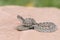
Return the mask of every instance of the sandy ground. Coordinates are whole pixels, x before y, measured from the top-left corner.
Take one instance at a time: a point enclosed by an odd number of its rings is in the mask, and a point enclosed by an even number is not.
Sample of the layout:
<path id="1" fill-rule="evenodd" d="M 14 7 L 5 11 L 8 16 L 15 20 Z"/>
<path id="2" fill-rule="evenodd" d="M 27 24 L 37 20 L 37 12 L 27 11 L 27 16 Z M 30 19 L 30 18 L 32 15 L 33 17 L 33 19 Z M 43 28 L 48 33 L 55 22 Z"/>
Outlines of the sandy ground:
<path id="1" fill-rule="evenodd" d="M 39 8 L 27 7 L 13 6 L 1 6 L 0 9 L 0 40 L 60 40 L 60 9 L 56 8 L 45 8 L 47 7 L 43 8 Z M 20 15 L 24 17 L 25 18 L 29 17 L 34 18 L 39 24 L 39 22 L 43 22 L 47 21 L 54 22 L 57 26 L 58 29 L 54 32 L 50 33 L 46 33 L 38 32 L 34 30 L 30 30 L 24 31 L 20 32 L 22 31 L 18 31 L 14 28 L 18 27 L 16 26 L 22 23 L 17 19 L 17 17 L 15 16 Z"/>

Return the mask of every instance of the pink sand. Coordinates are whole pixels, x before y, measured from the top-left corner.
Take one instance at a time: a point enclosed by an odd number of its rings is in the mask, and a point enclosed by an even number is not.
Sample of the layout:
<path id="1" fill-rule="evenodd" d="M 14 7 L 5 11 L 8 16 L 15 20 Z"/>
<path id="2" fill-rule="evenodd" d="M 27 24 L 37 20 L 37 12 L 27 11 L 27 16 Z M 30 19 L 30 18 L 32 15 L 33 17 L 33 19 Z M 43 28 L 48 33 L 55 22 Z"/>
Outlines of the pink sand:
<path id="1" fill-rule="evenodd" d="M 56 8 L 46 8 L 48 7 L 42 8 L 38 8 L 28 7 L 14 6 L 1 6 L 0 9 L 0 40 L 60 40 L 60 9 Z M 29 17 L 34 18 L 39 24 L 39 22 L 43 22 L 47 21 L 54 22 L 57 26 L 58 29 L 54 32 L 52 33 L 44 33 L 33 30 L 21 31 L 23 32 L 19 31 L 18 31 L 14 28 L 18 27 L 16 26 L 20 24 L 18 23 L 22 24 L 21 23 L 17 18 L 17 17 L 15 16 L 20 15 L 24 17 L 25 18 Z"/>

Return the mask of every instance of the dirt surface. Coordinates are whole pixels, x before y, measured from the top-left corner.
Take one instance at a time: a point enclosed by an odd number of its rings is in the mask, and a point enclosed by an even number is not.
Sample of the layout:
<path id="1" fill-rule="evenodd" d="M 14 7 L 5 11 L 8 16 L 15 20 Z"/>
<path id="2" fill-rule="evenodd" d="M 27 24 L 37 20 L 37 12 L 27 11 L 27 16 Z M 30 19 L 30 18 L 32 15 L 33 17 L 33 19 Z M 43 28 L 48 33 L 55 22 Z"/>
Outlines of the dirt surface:
<path id="1" fill-rule="evenodd" d="M 13 6 L 1 6 L 0 9 L 0 40 L 60 40 L 60 9 L 54 8 L 39 8 L 27 7 Z M 49 21 L 50 22 L 54 22 L 57 26 L 58 29 L 54 32 L 50 33 L 44 33 L 33 30 L 22 31 L 21 33 L 21 31 L 17 31 L 16 29 L 17 25 L 21 24 L 21 23 L 17 18 L 17 17 L 15 16 L 20 15 L 24 17 L 25 18 L 30 17 L 35 19 L 38 23 L 41 22 Z"/>

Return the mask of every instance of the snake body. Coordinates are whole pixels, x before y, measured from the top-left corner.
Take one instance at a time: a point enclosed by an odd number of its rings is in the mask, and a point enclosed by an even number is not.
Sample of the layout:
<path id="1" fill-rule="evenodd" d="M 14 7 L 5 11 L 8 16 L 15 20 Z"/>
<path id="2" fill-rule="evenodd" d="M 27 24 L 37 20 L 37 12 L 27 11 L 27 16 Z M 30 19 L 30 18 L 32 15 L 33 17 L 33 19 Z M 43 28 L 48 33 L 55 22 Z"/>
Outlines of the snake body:
<path id="1" fill-rule="evenodd" d="M 17 30 L 21 31 L 28 30 L 32 29 L 40 32 L 53 32 L 57 30 L 55 29 L 57 29 L 55 24 L 52 22 L 46 22 L 38 23 L 32 18 L 25 18 L 25 19 L 22 17 L 18 15 L 17 18 L 20 20 L 22 20 L 22 25 L 19 25 L 17 28 Z"/>

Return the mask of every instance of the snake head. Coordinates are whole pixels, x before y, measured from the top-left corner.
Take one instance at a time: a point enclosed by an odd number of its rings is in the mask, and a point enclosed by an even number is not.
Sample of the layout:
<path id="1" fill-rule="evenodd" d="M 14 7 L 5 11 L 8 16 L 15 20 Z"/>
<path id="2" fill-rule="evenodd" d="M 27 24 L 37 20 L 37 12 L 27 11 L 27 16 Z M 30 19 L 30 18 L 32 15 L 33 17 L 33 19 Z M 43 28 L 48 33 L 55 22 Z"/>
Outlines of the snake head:
<path id="1" fill-rule="evenodd" d="M 19 15 L 17 15 L 17 18 L 20 20 L 22 20 L 22 25 L 27 26 L 27 27 L 32 25 L 36 24 L 36 21 L 32 18 L 25 18 L 25 19 Z"/>
<path id="2" fill-rule="evenodd" d="M 24 21 L 25 20 L 22 16 L 18 15 L 17 16 L 18 20 L 19 18 L 19 22 L 20 20 Z"/>

